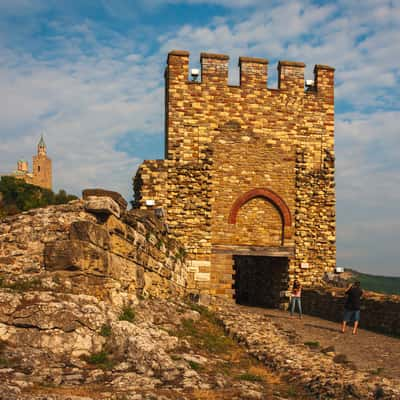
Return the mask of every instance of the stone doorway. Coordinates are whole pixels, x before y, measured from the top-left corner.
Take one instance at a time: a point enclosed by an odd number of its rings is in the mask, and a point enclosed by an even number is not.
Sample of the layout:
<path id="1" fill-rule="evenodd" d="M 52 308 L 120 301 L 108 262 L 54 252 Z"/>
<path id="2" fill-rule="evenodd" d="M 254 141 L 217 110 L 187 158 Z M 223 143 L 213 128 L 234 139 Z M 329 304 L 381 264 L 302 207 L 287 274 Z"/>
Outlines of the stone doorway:
<path id="1" fill-rule="evenodd" d="M 238 255 L 233 255 L 234 281 L 234 298 L 236 303 L 245 305 L 270 307 L 274 308 L 279 307 L 281 300 L 281 292 L 287 290 L 289 258 L 285 257 Z"/>

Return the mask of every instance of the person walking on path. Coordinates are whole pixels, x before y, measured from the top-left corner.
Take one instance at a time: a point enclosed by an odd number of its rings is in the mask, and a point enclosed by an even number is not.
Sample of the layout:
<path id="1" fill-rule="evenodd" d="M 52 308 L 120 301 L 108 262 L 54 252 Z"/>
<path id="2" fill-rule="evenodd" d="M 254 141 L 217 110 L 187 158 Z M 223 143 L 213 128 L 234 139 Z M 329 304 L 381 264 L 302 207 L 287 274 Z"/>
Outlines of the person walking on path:
<path id="1" fill-rule="evenodd" d="M 344 334 L 346 329 L 346 324 L 351 321 L 354 321 L 353 331 L 351 332 L 356 336 L 360 318 L 360 307 L 361 299 L 363 292 L 360 287 L 360 282 L 356 281 L 354 284 L 350 284 L 347 288 L 345 292 L 347 298 L 345 304 L 344 317 L 342 322 L 341 331 Z"/>
<path id="2" fill-rule="evenodd" d="M 299 317 L 302 318 L 301 298 L 301 285 L 298 280 L 295 280 L 293 286 L 291 294 L 291 315 L 292 317 L 295 310 L 296 303 L 297 304 L 299 313 Z"/>

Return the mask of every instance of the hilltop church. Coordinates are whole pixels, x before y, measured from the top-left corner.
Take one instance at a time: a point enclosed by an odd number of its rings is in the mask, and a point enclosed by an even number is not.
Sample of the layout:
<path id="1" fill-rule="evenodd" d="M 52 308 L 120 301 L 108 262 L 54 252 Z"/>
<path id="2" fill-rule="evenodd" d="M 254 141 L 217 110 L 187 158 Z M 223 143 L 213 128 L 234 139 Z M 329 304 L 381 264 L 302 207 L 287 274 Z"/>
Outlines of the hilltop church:
<path id="1" fill-rule="evenodd" d="M 47 189 L 52 190 L 52 163 L 51 159 L 47 155 L 47 148 L 42 134 L 40 140 L 37 146 L 37 154 L 32 157 L 32 166 L 33 164 L 32 172 L 29 171 L 28 161 L 22 159 L 18 161 L 17 166 L 17 170 L 10 175 L 19 179 L 23 179 L 26 183 L 38 186 Z"/>

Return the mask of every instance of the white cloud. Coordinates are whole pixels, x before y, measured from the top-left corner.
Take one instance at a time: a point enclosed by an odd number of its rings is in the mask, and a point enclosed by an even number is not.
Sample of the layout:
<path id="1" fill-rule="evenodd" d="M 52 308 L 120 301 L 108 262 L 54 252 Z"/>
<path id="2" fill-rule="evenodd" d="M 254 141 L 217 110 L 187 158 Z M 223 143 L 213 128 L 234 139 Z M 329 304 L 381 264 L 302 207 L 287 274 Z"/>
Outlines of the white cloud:
<path id="1" fill-rule="evenodd" d="M 1 49 L 0 84 L 2 95 L 0 102 L 0 130 L 2 134 L 1 151 L 2 155 L 1 173 L 13 170 L 17 159 L 22 157 L 30 159 L 35 150 L 40 133 L 44 130 L 50 156 L 53 160 L 55 186 L 79 194 L 82 189 L 89 186 L 104 187 L 116 190 L 131 198 L 131 179 L 143 154 L 130 155 L 122 150 L 114 150 L 116 141 L 128 132 L 152 135 L 160 132 L 162 128 L 162 99 L 163 95 L 162 80 L 162 62 L 156 62 L 151 58 L 143 59 L 142 54 L 134 53 L 120 57 L 120 50 L 98 44 L 85 26 L 84 33 L 94 44 L 90 56 L 78 47 L 72 48 L 74 56 L 71 60 L 67 58 L 40 60 L 19 52 Z"/>
<path id="2" fill-rule="evenodd" d="M 346 262 L 355 263 L 359 260 L 372 267 L 363 254 L 368 254 L 375 245 L 380 248 L 373 253 L 383 255 L 386 250 L 391 254 L 385 262 L 387 271 L 396 271 L 398 256 L 390 253 L 387 244 L 399 237 L 400 167 L 396 152 L 399 147 L 397 122 L 400 116 L 399 98 L 400 28 L 400 3 L 388 0 L 340 1 L 325 2 L 323 6 L 307 0 L 270 1 L 256 0 L 151 0 L 136 2 L 134 8 L 131 1 L 99 2 L 112 17 L 135 21 L 130 32 L 104 26 L 99 22 L 80 18 L 80 24 L 67 24 L 64 15 L 46 23 L 52 34 L 43 42 L 20 46 L 28 32 L 37 33 L 38 19 L 28 18 L 58 6 L 58 1 L 1 0 L 0 15 L 25 17 L 26 24 L 15 30 L 10 21 L 0 21 L 3 45 L 0 49 L 0 133 L 1 171 L 13 169 L 17 158 L 30 158 L 42 129 L 46 131 L 46 139 L 54 165 L 57 185 L 75 193 L 88 186 L 101 186 L 120 191 L 127 196 L 135 168 L 144 154 L 126 152 L 119 141 L 129 133 L 153 135 L 163 132 L 163 72 L 166 54 L 173 49 L 191 50 L 191 64 L 198 63 L 198 54 L 203 51 L 229 54 L 231 58 L 230 76 L 237 82 L 238 76 L 237 62 L 240 55 L 270 58 L 270 74 L 273 82 L 277 59 L 289 59 L 307 62 L 307 76 L 316 62 L 336 66 L 336 100 L 341 111 L 347 105 L 352 112 L 337 113 L 336 133 L 338 217 L 338 230 L 339 254 Z M 180 6 L 192 4 L 218 5 L 226 8 L 222 15 L 210 15 L 210 22 L 201 26 L 193 17 L 177 28 L 164 25 L 162 34 L 154 35 L 158 27 L 141 24 L 140 12 L 157 13 L 166 5 Z M 12 49 L 8 43 L 16 35 L 19 45 Z"/>

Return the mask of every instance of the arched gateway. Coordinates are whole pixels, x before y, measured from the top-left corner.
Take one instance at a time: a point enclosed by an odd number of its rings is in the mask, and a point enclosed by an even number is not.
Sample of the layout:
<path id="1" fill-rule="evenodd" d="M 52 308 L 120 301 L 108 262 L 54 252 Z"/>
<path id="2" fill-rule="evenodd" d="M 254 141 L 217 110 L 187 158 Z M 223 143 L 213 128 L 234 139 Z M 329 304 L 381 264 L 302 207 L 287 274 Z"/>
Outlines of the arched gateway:
<path id="1" fill-rule="evenodd" d="M 324 65 L 315 65 L 313 87 L 304 90 L 304 63 L 281 61 L 278 66 L 278 89 L 268 89 L 267 84 L 268 60 L 245 57 L 239 58 L 240 86 L 228 85 L 228 55 L 201 53 L 201 82 L 189 81 L 189 53 L 185 51 L 171 51 L 168 56 L 166 72 L 165 159 L 145 161 L 139 168 L 134 181 L 135 196 L 138 207 L 145 209 L 162 207 L 171 233 L 185 246 L 190 264 L 191 291 L 232 298 L 239 302 L 277 306 L 286 302 L 285 292 L 295 276 L 306 286 L 319 280 L 325 272 L 333 271 L 336 263 L 335 242 L 334 120 L 334 69 Z"/>

